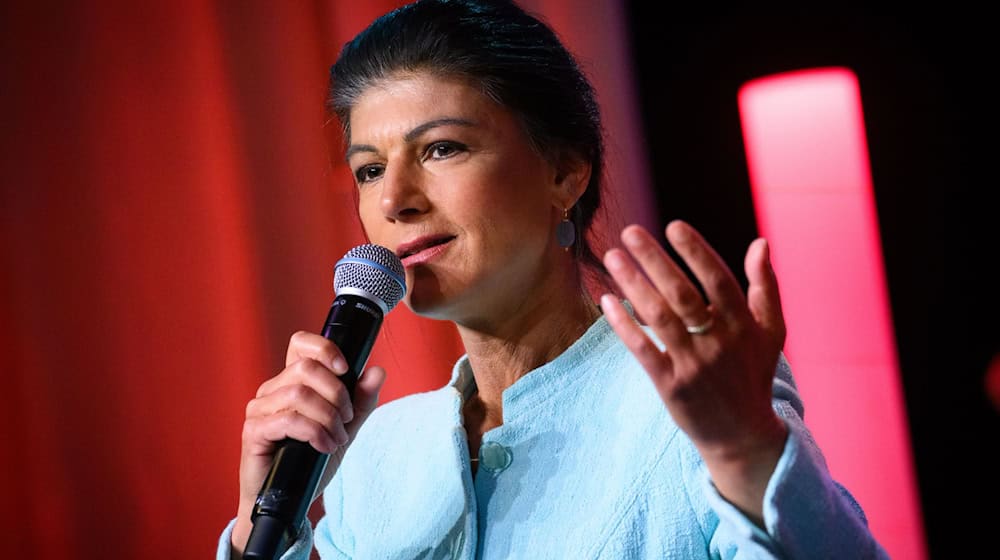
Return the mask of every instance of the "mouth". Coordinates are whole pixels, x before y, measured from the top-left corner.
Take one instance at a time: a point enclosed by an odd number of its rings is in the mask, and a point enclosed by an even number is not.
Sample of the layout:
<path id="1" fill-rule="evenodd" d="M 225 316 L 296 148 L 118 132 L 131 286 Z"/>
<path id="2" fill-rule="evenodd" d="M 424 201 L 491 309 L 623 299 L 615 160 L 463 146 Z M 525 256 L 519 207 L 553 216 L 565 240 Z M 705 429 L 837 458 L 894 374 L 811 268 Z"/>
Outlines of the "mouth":
<path id="1" fill-rule="evenodd" d="M 456 237 L 452 235 L 435 235 L 422 237 L 400 245 L 395 252 L 401 260 L 405 268 L 406 267 L 425 262 L 443 251 L 448 243 L 449 243 Z"/>

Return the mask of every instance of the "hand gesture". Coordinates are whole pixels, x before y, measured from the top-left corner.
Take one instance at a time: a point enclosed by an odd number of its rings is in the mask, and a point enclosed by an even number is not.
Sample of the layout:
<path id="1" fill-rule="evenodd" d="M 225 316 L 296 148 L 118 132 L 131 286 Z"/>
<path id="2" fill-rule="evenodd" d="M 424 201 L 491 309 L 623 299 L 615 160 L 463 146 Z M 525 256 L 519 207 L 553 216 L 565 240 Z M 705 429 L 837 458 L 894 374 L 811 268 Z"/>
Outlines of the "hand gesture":
<path id="1" fill-rule="evenodd" d="M 246 409 L 240 467 L 240 500 L 237 523 L 233 533 L 232 543 L 236 552 L 241 552 L 246 544 L 252 525 L 250 518 L 257 496 L 270 469 L 278 443 L 287 438 L 307 442 L 320 452 L 330 454 L 330 458 L 316 493 L 320 494 L 342 461 L 344 453 L 364 421 L 376 407 L 379 392 L 385 380 L 385 371 L 379 367 L 369 368 L 357 382 L 353 401 L 338 376 L 348 371 L 347 362 L 335 344 L 319 334 L 298 332 L 292 336 L 286 354 L 285 367 L 279 374 L 263 383 Z"/>
<path id="2" fill-rule="evenodd" d="M 643 228 L 633 225 L 622 230 L 621 239 L 627 252 L 617 248 L 607 252 L 603 262 L 640 319 L 663 344 L 662 350 L 632 318 L 617 298 L 605 294 L 600 303 L 613 329 L 646 370 L 676 424 L 689 436 L 705 461 L 713 481 L 720 493 L 759 522 L 765 487 L 784 446 L 787 430 L 771 406 L 772 379 L 786 335 L 776 279 L 770 266 L 766 241 L 758 238 L 750 245 L 744 261 L 749 285 L 746 295 L 727 265 L 698 232 L 685 222 L 675 221 L 666 227 L 666 237 L 703 287 L 708 301 L 657 241 Z"/>

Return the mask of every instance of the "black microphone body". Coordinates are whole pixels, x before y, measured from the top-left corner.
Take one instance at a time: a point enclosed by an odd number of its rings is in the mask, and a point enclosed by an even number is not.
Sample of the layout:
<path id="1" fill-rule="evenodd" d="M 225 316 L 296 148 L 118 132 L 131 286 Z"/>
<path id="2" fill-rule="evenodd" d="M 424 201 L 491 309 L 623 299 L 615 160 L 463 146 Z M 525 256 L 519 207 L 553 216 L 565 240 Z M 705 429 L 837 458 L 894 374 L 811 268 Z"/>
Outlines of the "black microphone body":
<path id="1" fill-rule="evenodd" d="M 405 289 L 402 279 L 402 267 L 395 255 L 386 249 L 375 246 L 362 246 L 351 251 L 338 265 L 339 276 L 341 263 L 356 267 L 346 275 L 349 285 L 341 286 L 339 277 L 335 282 L 338 294 L 332 303 L 322 330 L 322 335 L 337 345 L 348 364 L 348 371 L 339 377 L 353 399 L 355 385 L 367 361 L 386 313 L 397 303 Z M 283 554 L 297 537 L 330 456 L 319 452 L 309 444 L 288 438 L 279 444 L 270 470 L 263 484 L 251 516 L 253 527 L 243 555 L 245 559 L 272 560 Z M 353 278 L 350 272 L 357 272 L 357 266 L 375 267 L 375 281 L 384 283 L 386 277 L 400 285 L 402 292 L 390 284 L 388 294 L 384 285 L 365 286 L 372 278 Z M 350 258 L 353 252 L 370 251 L 373 247 L 379 250 L 376 261 L 386 261 L 388 268 L 384 268 L 377 262 Z"/>

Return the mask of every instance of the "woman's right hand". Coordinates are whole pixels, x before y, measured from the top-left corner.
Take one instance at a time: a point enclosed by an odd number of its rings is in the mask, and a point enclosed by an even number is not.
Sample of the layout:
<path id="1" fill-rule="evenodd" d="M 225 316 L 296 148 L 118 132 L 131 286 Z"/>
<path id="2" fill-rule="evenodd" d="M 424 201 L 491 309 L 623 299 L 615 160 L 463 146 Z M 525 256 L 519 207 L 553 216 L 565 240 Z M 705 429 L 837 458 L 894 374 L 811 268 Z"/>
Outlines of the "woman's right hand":
<path id="1" fill-rule="evenodd" d="M 252 528 L 251 514 L 259 492 L 272 464 L 278 443 L 287 438 L 307 442 L 318 451 L 331 455 L 317 491 L 317 497 L 336 471 L 348 446 L 365 420 L 376 407 L 379 392 L 385 380 L 385 371 L 379 367 L 368 368 L 356 383 L 353 401 L 338 376 L 346 373 L 348 367 L 345 358 L 334 343 L 318 334 L 299 331 L 291 337 L 285 358 L 285 367 L 279 374 L 263 383 L 247 406 L 242 436 L 242 448 L 239 474 L 240 496 L 237 519 L 231 542 L 235 553 L 242 554 Z"/>

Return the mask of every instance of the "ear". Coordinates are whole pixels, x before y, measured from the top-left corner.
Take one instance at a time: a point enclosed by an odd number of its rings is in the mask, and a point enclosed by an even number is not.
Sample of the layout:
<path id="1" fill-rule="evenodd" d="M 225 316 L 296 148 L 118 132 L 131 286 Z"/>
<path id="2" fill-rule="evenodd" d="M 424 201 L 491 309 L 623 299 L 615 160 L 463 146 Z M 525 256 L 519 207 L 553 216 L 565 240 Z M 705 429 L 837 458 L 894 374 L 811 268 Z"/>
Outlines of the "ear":
<path id="1" fill-rule="evenodd" d="M 591 178 L 592 167 L 589 161 L 575 154 L 566 154 L 561 160 L 556 170 L 553 193 L 554 203 L 562 209 L 572 208 L 585 191 Z"/>

